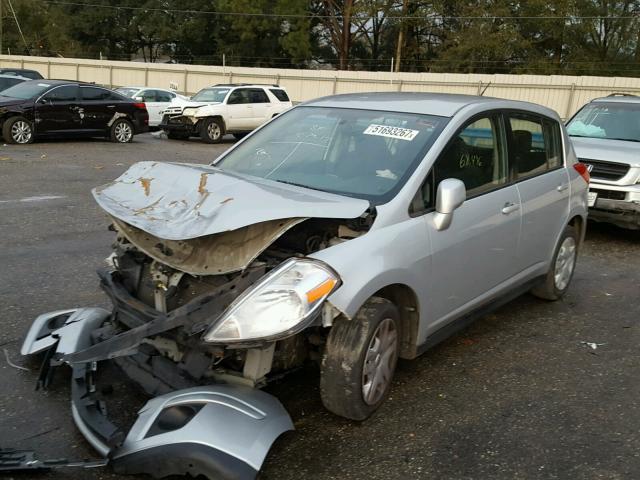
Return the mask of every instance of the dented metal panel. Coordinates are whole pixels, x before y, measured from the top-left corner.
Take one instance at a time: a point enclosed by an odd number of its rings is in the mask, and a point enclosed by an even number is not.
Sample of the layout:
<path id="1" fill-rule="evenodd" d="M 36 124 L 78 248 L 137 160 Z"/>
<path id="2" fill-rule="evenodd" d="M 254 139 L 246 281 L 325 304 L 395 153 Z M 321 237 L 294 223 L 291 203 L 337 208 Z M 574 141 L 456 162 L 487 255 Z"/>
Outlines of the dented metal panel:
<path id="1" fill-rule="evenodd" d="M 230 231 L 187 240 L 167 240 L 161 239 L 117 219 L 113 218 L 117 230 L 135 246 L 152 258 L 178 270 L 194 275 L 203 275 L 224 274 L 244 269 L 261 253 L 278 238 L 289 229 L 306 219 L 296 218 L 282 220 L 272 220 L 251 225 Z"/>
<path id="2" fill-rule="evenodd" d="M 288 185 L 273 181 L 251 177 L 250 179 L 209 166 L 151 162 L 141 162 L 134 165 L 116 180 L 93 190 L 96 201 L 107 213 L 139 229 L 165 240 L 186 240 L 238 229 L 251 225 L 274 220 L 309 218 L 355 218 L 363 214 L 369 206 L 368 201 Z"/>

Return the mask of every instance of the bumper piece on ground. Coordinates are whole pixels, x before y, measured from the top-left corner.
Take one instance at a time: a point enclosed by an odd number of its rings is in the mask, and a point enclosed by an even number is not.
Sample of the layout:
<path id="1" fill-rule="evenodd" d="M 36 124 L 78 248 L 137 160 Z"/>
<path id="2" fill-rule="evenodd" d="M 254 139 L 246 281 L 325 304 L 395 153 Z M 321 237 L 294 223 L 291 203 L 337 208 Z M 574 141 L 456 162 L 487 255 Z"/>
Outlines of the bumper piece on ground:
<path id="1" fill-rule="evenodd" d="M 216 385 L 182 390 L 157 397 L 151 400 L 140 410 L 138 418 L 121 447 L 112 453 L 114 471 L 121 473 L 148 473 L 158 478 L 169 475 L 203 475 L 208 478 L 255 478 L 273 442 L 284 432 L 293 428 L 290 418 L 277 399 L 259 390 L 233 385 Z"/>
<path id="2" fill-rule="evenodd" d="M 130 474 L 147 473 L 157 478 L 173 475 L 201 475 L 210 479 L 254 479 L 273 443 L 283 432 L 294 429 L 291 420 L 281 404 L 276 398 L 262 391 L 238 385 L 212 385 L 176 390 L 149 400 L 139 412 L 137 419 L 127 436 L 107 418 L 106 407 L 95 379 L 98 364 L 94 362 L 72 364 L 72 412 L 74 421 L 85 438 L 104 459 L 96 462 L 69 462 L 65 460 L 39 461 L 31 451 L 0 450 L 0 471 L 43 470 L 68 466 L 92 467 L 110 464 L 116 472 Z M 48 350 L 43 371 L 49 370 L 49 364 L 60 365 L 60 355 L 69 355 L 91 345 L 91 332 L 100 326 L 111 315 L 106 310 L 94 308 L 55 312 L 38 317 L 28 333 L 22 348 L 23 355 Z"/>

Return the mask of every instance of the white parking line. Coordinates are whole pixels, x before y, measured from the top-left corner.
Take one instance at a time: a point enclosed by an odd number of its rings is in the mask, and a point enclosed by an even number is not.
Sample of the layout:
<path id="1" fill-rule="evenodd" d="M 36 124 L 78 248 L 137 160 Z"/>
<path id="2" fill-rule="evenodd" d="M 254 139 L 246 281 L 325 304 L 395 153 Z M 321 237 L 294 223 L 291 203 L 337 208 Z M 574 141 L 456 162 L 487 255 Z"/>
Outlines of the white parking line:
<path id="1" fill-rule="evenodd" d="M 27 197 L 19 199 L 4 200 L 0 200 L 0 203 L 17 203 L 19 202 L 24 203 L 39 202 L 67 198 L 66 196 L 46 195 L 41 196 L 35 196 Z"/>

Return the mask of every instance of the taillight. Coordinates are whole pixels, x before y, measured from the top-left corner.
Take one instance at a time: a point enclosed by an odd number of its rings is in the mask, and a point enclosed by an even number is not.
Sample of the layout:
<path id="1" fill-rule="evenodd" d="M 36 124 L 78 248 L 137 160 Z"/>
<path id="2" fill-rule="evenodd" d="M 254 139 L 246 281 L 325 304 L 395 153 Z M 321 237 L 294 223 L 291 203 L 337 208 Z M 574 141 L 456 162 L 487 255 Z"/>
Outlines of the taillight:
<path id="1" fill-rule="evenodd" d="M 144 103 L 135 103 L 132 105 L 136 108 L 142 109 L 146 110 L 146 104 Z"/>
<path id="2" fill-rule="evenodd" d="M 573 165 L 575 170 L 579 173 L 582 178 L 588 183 L 590 182 L 590 175 L 588 169 L 588 168 L 585 164 L 578 162 Z"/>

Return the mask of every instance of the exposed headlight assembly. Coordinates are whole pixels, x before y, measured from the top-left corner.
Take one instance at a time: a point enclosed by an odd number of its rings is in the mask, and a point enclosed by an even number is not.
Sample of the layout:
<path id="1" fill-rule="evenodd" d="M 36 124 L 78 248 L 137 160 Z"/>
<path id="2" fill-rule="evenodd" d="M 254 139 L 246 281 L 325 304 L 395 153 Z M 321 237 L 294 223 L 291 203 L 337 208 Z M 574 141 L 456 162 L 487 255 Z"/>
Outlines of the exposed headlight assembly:
<path id="1" fill-rule="evenodd" d="M 241 343 L 258 340 L 270 340 L 287 337 L 305 328 L 320 308 L 323 302 L 340 284 L 339 276 L 329 267 L 318 261 L 307 259 L 290 259 L 269 273 L 235 300 L 217 322 L 204 334 L 203 341 L 211 343 Z"/>

